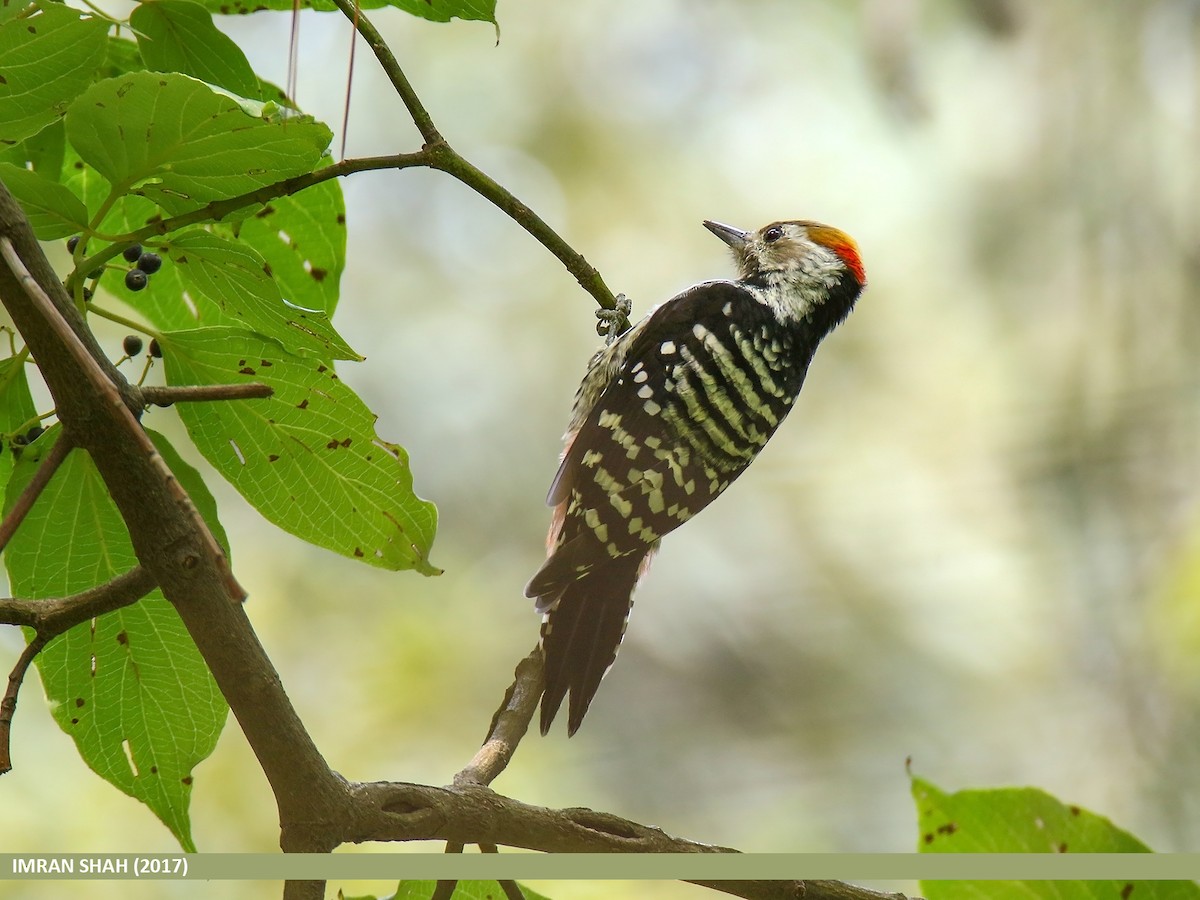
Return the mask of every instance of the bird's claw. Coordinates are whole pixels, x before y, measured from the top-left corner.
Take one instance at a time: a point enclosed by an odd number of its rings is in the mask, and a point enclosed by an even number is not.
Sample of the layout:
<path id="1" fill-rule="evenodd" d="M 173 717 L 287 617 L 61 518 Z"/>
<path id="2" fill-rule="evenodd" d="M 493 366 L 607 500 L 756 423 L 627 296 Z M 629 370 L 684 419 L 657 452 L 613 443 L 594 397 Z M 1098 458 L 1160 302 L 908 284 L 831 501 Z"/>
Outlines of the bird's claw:
<path id="1" fill-rule="evenodd" d="M 594 311 L 598 320 L 596 328 L 599 335 L 606 338 L 606 344 L 610 345 L 622 334 L 629 330 L 631 326 L 628 316 L 632 309 L 632 302 L 623 293 L 617 295 L 615 299 L 617 305 L 612 309 L 601 308 Z"/>

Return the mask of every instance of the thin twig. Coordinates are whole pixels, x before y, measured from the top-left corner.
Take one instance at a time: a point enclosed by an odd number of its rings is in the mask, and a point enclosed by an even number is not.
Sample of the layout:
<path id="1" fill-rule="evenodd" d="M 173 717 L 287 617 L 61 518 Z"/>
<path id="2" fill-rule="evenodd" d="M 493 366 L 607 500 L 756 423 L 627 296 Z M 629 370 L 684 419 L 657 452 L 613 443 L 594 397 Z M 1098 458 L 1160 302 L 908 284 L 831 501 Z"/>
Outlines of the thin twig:
<path id="1" fill-rule="evenodd" d="M 238 384 L 193 385 L 177 386 L 142 386 L 135 391 L 145 403 L 165 407 L 177 402 L 195 402 L 269 398 L 274 392 L 271 386 L 260 383 L 242 383 Z"/>
<path id="2" fill-rule="evenodd" d="M 500 880 L 499 884 L 505 895 L 508 900 L 525 900 L 525 896 L 516 881 L 510 880 Z"/>
<path id="3" fill-rule="evenodd" d="M 0 706 L 0 776 L 12 770 L 11 755 L 11 723 L 16 710 L 18 694 L 25 675 L 32 661 L 48 642 L 49 638 L 38 633 L 26 646 L 20 655 L 9 676 L 7 688 Z"/>
<path id="4" fill-rule="evenodd" d="M 558 259 L 603 309 L 617 309 L 617 300 L 596 269 L 592 266 L 543 220 L 525 204 L 451 148 L 435 127 L 429 114 L 415 93 L 387 44 L 366 16 L 360 13 L 354 0 L 333 0 L 367 42 L 404 103 L 425 142 L 422 152 L 425 157 L 424 164 L 449 174 L 489 201 L 515 221 Z"/>
<path id="5" fill-rule="evenodd" d="M 543 656 L 539 645 L 516 666 L 514 680 L 507 690 L 500 706 L 494 715 L 483 743 L 470 762 L 454 778 L 453 783 L 457 786 L 472 784 L 477 785 L 489 785 L 506 767 L 527 730 L 543 690 Z"/>
<path id="6" fill-rule="evenodd" d="M 140 565 L 117 577 L 104 584 L 65 598 L 37 600 L 0 599 L 0 623 L 25 626 L 33 629 L 35 634 L 18 659 L 10 675 L 6 692 L 0 704 L 0 776 L 11 769 L 11 724 L 16 710 L 18 694 L 28 667 L 39 652 L 52 640 L 76 625 L 136 602 L 156 587 L 154 577 Z"/>
<path id="7" fill-rule="evenodd" d="M 429 900 L 450 900 L 455 892 L 458 882 L 455 880 L 438 880 L 434 891 Z"/>
<path id="8" fill-rule="evenodd" d="M 179 484 L 135 417 L 117 388 L 100 367 L 55 305 L 30 273 L 8 237 L 0 240 L 0 253 L 20 282 L 28 298 L 86 375 L 90 384 L 102 394 L 98 402 L 109 406 L 118 417 L 122 418 L 134 440 L 160 474 L 173 499 L 192 520 L 208 551 L 221 567 L 227 590 L 233 599 L 240 601 L 247 595 L 235 578 L 229 566 L 227 557 L 188 495 Z"/>
<path id="9" fill-rule="evenodd" d="M 43 458 L 30 481 L 23 490 L 8 513 L 0 523 L 0 552 L 4 549 L 36 501 L 74 446 L 69 434 L 64 430 Z"/>
<path id="10" fill-rule="evenodd" d="M 356 0 L 333 0 L 338 7 L 363 37 L 377 58 L 408 111 L 427 146 L 443 141 L 431 118 L 379 32 L 361 13 Z"/>
<path id="11" fill-rule="evenodd" d="M 194 210 L 171 217 L 154 220 L 138 230 L 118 235 L 96 235 L 111 242 L 110 246 L 81 262 L 66 283 L 67 292 L 73 291 L 73 280 L 80 273 L 89 272 L 121 253 L 123 248 L 133 243 L 143 243 L 148 240 L 194 224 L 218 221 L 246 207 L 266 203 L 284 196 L 289 196 L 326 181 L 364 171 L 406 168 L 429 165 L 429 159 L 425 151 L 411 153 L 343 160 L 318 170 L 276 182 L 228 199 L 212 201 Z"/>

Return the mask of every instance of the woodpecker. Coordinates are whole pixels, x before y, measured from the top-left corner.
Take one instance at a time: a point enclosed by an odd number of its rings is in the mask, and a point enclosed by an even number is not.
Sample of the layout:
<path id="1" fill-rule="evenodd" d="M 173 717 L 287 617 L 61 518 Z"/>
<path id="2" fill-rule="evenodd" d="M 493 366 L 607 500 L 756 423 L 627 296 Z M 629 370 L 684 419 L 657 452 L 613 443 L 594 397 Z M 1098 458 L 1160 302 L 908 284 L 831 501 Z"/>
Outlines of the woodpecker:
<path id="1" fill-rule="evenodd" d="M 857 244 L 842 231 L 811 221 L 779 221 L 751 233 L 707 220 L 702 224 L 731 248 L 737 265 L 737 280 L 713 280 L 693 286 L 657 307 L 595 355 L 576 395 L 560 465 L 546 499 L 554 510 L 548 540 L 548 558 L 524 589 L 544 618 L 541 631 L 545 678 L 540 715 L 540 731 L 545 735 L 568 693 L 568 735 L 575 734 L 623 639 L 636 585 L 663 537 L 714 501 L 756 457 L 792 407 L 819 342 L 848 316 L 866 283 Z"/>

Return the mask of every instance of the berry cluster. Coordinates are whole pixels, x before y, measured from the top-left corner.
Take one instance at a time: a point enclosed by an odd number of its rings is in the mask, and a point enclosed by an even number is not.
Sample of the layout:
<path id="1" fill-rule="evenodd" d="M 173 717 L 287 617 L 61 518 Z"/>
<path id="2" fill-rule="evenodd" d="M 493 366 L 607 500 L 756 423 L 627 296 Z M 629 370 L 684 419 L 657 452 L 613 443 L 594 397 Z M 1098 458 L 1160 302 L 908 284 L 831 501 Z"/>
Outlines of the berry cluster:
<path id="1" fill-rule="evenodd" d="M 131 358 L 139 354 L 142 350 L 144 345 L 143 340 L 139 335 L 131 334 L 125 337 L 123 341 L 123 349 L 126 356 Z M 149 355 L 154 358 L 162 358 L 162 351 L 157 339 L 152 338 L 149 345 Z"/>
<path id="2" fill-rule="evenodd" d="M 22 455 L 24 448 L 35 441 L 46 430 L 41 424 L 35 424 L 26 432 L 11 436 L 7 443 L 11 448 L 14 459 L 20 459 Z M 0 444 L 0 450 L 2 450 L 4 445 Z"/>
<path id="3" fill-rule="evenodd" d="M 130 291 L 140 291 L 147 286 L 149 277 L 160 269 L 163 261 L 159 255 L 151 251 L 144 251 L 140 245 L 135 244 L 126 248 L 123 252 L 123 257 L 127 262 L 134 263 L 135 267 L 126 272 L 125 285 Z"/>
<path id="4" fill-rule="evenodd" d="M 162 267 L 162 259 L 156 252 L 144 250 L 141 245 L 135 244 L 125 248 L 122 255 L 125 261 L 135 265 L 125 274 L 125 287 L 131 291 L 140 291 L 146 287 L 150 276 Z M 76 235 L 69 238 L 66 245 L 69 252 L 74 253 L 79 243 L 80 237 Z M 102 267 L 88 273 L 88 278 L 93 279 L 99 278 L 104 272 Z"/>

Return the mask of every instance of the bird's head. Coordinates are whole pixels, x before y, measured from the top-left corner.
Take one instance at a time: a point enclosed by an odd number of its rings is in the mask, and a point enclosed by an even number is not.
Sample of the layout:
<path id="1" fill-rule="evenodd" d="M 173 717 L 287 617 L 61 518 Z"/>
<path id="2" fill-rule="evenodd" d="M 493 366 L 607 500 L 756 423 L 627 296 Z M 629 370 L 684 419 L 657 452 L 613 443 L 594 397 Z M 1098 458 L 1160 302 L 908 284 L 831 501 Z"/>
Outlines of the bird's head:
<path id="1" fill-rule="evenodd" d="M 730 246 L 736 259 L 741 281 L 786 282 L 800 280 L 839 281 L 844 274 L 852 277 L 860 288 L 865 286 L 865 275 L 857 245 L 851 237 L 836 228 L 811 221 L 784 221 L 771 223 L 752 233 L 711 221 L 705 221 L 704 226 Z"/>

